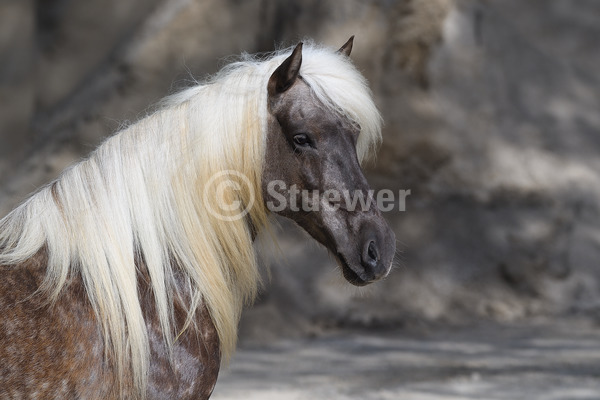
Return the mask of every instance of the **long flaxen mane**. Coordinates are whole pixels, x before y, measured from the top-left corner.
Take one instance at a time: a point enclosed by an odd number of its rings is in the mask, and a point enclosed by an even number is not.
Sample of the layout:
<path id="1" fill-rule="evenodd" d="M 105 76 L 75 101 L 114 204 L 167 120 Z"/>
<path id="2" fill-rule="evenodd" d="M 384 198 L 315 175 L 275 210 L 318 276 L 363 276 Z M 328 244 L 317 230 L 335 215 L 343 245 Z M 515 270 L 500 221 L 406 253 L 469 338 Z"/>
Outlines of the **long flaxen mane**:
<path id="1" fill-rule="evenodd" d="M 227 66 L 212 79 L 167 98 L 158 110 L 108 139 L 86 159 L 67 170 L 55 181 L 43 188 L 0 221 L 0 265 L 19 265 L 45 249 L 48 256 L 47 274 L 40 290 L 55 301 L 71 275 L 81 275 L 91 305 L 102 327 L 108 355 L 116 368 L 117 376 L 132 376 L 134 385 L 144 396 L 149 362 L 149 343 L 138 291 L 137 267 L 141 259 L 146 268 L 165 342 L 170 349 L 180 332 L 175 329 L 173 303 L 183 296 L 177 289 L 185 286 L 192 295 L 186 302 L 188 317 L 185 329 L 195 329 L 193 314 L 202 302 L 208 308 L 219 337 L 222 355 L 227 358 L 235 347 L 238 322 L 243 304 L 255 298 L 258 282 L 258 269 L 252 244 L 253 231 L 267 225 L 267 212 L 261 198 L 261 174 L 267 134 L 267 86 L 269 77 L 291 51 L 286 49 L 262 58 L 246 56 Z M 365 80 L 348 58 L 328 49 L 309 44 L 304 47 L 300 74 L 311 87 L 316 97 L 330 109 L 355 121 L 362 127 L 356 150 L 362 161 L 379 142 L 381 120 Z M 254 205 L 244 219 L 223 220 L 206 211 L 218 197 L 206 184 L 214 174 L 228 170 L 237 171 L 248 178 L 251 187 L 233 194 L 242 208 L 255 195 Z"/>

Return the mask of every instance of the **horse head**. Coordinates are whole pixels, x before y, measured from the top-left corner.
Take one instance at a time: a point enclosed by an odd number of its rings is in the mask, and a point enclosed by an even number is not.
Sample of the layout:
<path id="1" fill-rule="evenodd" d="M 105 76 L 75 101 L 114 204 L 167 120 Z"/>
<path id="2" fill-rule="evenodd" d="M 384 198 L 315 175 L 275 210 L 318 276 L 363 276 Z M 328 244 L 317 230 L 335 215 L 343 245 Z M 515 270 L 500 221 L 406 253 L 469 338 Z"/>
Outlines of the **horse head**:
<path id="1" fill-rule="evenodd" d="M 263 198 L 270 210 L 292 220 L 328 249 L 336 258 L 342 269 L 344 277 L 352 284 L 360 286 L 379 280 L 389 273 L 395 252 L 395 236 L 373 200 L 369 186 L 361 168 L 357 151 L 357 143 L 361 134 L 361 126 L 343 113 L 325 104 L 302 76 L 302 43 L 300 43 L 272 74 L 268 84 L 268 125 L 267 142 L 262 182 Z M 352 47 L 352 37 L 338 52 L 337 57 L 348 57 Z M 362 197 L 361 201 L 349 201 L 357 197 Z"/>

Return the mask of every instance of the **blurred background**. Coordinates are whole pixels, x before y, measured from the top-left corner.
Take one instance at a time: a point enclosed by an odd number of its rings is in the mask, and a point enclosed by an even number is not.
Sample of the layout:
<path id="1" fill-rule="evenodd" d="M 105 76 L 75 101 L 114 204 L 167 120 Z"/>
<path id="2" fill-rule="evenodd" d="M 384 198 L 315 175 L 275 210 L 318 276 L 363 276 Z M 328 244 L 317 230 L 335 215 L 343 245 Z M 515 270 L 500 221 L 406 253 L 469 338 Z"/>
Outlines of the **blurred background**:
<path id="1" fill-rule="evenodd" d="M 317 335 L 332 329 L 353 328 L 380 330 L 435 324 L 458 325 L 476 321 L 509 322 L 572 316 L 600 318 L 600 73 L 600 2 L 593 0 L 463 0 L 290 0 L 1 0 L 0 11 L 0 218 L 30 193 L 88 153 L 124 123 L 137 120 L 162 97 L 217 71 L 231 54 L 269 51 L 308 37 L 335 48 L 356 34 L 352 59 L 368 79 L 385 121 L 384 142 L 375 163 L 367 166 L 367 176 L 374 189 L 411 190 L 404 212 L 386 213 L 399 241 L 399 265 L 386 280 L 359 291 L 344 282 L 329 255 L 292 225 L 281 220 L 279 251 L 270 247 L 268 238 L 262 238 L 266 282 L 257 303 L 245 312 L 240 328 L 242 342 Z"/>

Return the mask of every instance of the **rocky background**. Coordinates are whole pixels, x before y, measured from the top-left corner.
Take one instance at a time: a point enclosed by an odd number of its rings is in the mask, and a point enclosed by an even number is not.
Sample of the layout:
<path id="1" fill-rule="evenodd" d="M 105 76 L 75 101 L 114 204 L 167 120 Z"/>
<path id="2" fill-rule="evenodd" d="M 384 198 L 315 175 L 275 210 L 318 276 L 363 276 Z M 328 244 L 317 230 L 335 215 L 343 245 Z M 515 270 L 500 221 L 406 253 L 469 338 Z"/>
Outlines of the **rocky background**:
<path id="1" fill-rule="evenodd" d="M 368 167 L 368 177 L 374 189 L 411 190 L 404 212 L 386 213 L 399 241 L 398 266 L 386 280 L 359 291 L 345 283 L 326 252 L 289 223 L 280 220 L 279 249 L 273 249 L 267 236 L 258 242 L 265 267 L 265 287 L 256 304 L 243 315 L 241 338 L 267 340 L 274 337 L 311 335 L 337 327 L 364 327 L 374 329 L 432 323 L 454 324 L 477 320 L 518 321 L 541 317 L 600 316 L 600 77 L 599 73 L 600 3 L 593 0 L 505 0 L 496 2 L 480 0 L 347 0 L 244 0 L 1 0 L 0 11 L 0 217 L 6 214 L 29 193 L 58 175 L 62 169 L 84 156 L 124 123 L 137 120 L 162 97 L 217 71 L 229 55 L 273 50 L 276 45 L 290 45 L 306 36 L 337 48 L 353 33 L 356 37 L 352 58 L 369 80 L 385 120 L 384 141 L 376 163 Z"/>

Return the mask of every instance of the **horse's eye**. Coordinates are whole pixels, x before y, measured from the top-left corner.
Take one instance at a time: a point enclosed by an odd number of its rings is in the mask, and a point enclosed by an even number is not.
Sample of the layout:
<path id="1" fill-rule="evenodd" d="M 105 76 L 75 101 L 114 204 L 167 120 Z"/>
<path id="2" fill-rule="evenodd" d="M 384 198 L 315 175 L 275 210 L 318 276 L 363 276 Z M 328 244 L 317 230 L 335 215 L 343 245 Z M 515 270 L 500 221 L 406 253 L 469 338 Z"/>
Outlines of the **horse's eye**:
<path id="1" fill-rule="evenodd" d="M 293 137 L 293 139 L 294 143 L 299 146 L 304 147 L 308 146 L 310 144 L 310 140 L 306 134 L 298 134 Z"/>

